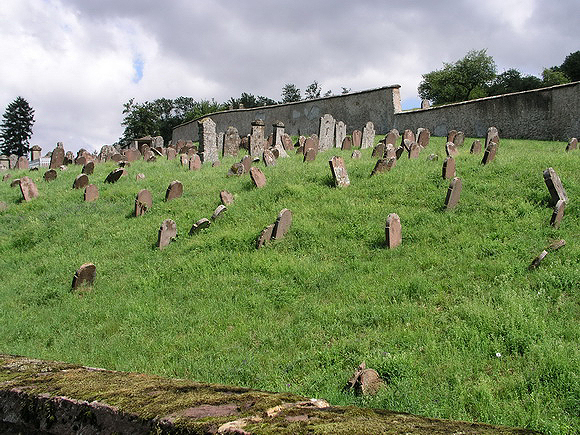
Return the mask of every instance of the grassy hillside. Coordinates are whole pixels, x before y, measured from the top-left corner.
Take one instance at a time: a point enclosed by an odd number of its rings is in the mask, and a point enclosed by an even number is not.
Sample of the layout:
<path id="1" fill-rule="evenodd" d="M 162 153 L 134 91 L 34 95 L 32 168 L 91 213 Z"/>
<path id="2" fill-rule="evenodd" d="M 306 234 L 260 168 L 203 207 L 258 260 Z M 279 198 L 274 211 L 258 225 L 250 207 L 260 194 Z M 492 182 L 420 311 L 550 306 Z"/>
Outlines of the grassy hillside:
<path id="1" fill-rule="evenodd" d="M 276 167 L 262 168 L 269 182 L 263 190 L 254 188 L 249 176 L 227 178 L 225 174 L 235 159 L 224 159 L 220 167 L 205 166 L 196 172 L 181 168 L 178 161 L 133 162 L 126 177 L 111 185 L 102 183 L 114 163 L 98 164 L 89 181 L 98 185 L 101 197 L 94 203 L 83 203 L 83 192 L 71 188 L 80 167 L 72 166 L 51 183 L 42 182 L 43 171 L 27 173 L 36 181 L 41 196 L 28 203 L 21 202 L 19 189 L 0 182 L 0 199 L 9 205 L 0 217 L 0 352 L 116 369 L 136 371 L 322 397 L 334 404 L 361 404 L 430 416 L 526 427 L 552 433 L 570 433 L 580 426 L 580 206 L 580 151 L 564 153 L 565 143 L 503 140 L 494 163 L 481 167 L 481 155 L 469 155 L 468 139 L 456 160 L 463 187 L 460 204 L 451 212 L 442 208 L 449 181 L 440 178 L 445 138 L 434 138 L 418 160 L 401 159 L 390 173 L 369 177 L 375 161 L 366 149 L 361 160 L 350 160 L 350 153 L 334 150 L 320 154 L 315 162 L 303 164 L 299 156 L 279 160 Z M 363 360 L 387 381 L 387 386 L 374 398 L 360 398 L 341 390 L 358 364 Z M 560 229 L 548 225 L 552 211 L 541 172 L 551 165 L 560 176 L 570 199 Z M 253 242 L 264 227 L 274 221 L 281 208 L 291 208 L 294 218 L 288 237 L 257 251 Z M 235 202 L 215 224 L 193 237 L 187 234 L 193 222 L 210 217 L 224 188 L 234 194 Z M 84 262 L 95 262 L 98 276 L 93 291 L 79 295 L 70 291 L 73 272 Z M 384 225 L 389 212 L 401 216 L 404 243 L 393 251 L 384 247 Z M 333 188 L 327 159 L 334 155 L 344 156 L 352 186 L 343 189 Z M 155 248 L 158 228 L 166 217 L 176 221 L 179 239 L 161 251 Z M 155 204 L 144 217 L 132 218 L 135 195 L 142 187 L 151 190 Z M 561 250 L 550 252 L 539 268 L 529 272 L 528 265 L 551 241 L 562 238 L 568 242 Z M 184 182 L 184 197 L 164 203 L 166 186 L 174 179 Z M 431 151 L 440 155 L 439 162 L 425 160 Z M 134 181 L 138 172 L 144 172 L 146 180 Z"/>

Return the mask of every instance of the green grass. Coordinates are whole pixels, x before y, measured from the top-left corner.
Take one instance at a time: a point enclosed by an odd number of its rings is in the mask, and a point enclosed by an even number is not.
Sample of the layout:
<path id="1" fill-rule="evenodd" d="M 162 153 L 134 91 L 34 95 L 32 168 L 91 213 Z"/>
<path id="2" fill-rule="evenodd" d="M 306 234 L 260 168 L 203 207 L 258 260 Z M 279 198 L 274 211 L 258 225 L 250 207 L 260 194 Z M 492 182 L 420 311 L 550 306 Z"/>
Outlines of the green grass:
<path id="1" fill-rule="evenodd" d="M 445 138 L 433 138 L 418 160 L 401 159 L 390 173 L 369 177 L 375 161 L 365 149 L 361 160 L 350 160 L 350 153 L 334 150 L 320 154 L 314 162 L 303 164 L 299 156 L 279 160 L 277 167 L 262 168 L 268 180 L 265 189 L 254 189 L 249 176 L 227 178 L 225 174 L 235 159 L 226 157 L 220 167 L 205 166 L 195 173 L 179 166 L 179 161 L 133 162 L 127 177 L 112 185 L 102 183 L 114 163 L 98 164 L 90 180 L 99 186 L 100 198 L 94 203 L 83 203 L 82 192 L 71 188 L 80 167 L 71 166 L 52 183 L 41 181 L 43 171 L 27 173 L 36 181 L 41 196 L 28 203 L 20 202 L 20 191 L 0 182 L 0 199 L 9 205 L 0 217 L 0 352 L 129 371 L 137 371 L 325 398 L 335 405 L 362 405 L 432 416 L 531 428 L 548 433 L 571 433 L 580 427 L 580 244 L 580 152 L 564 153 L 565 142 L 502 140 L 495 162 L 482 167 L 480 155 L 469 155 L 469 138 L 455 161 L 464 186 L 457 209 L 444 212 L 443 203 L 449 182 L 440 178 Z M 341 389 L 363 359 L 388 382 L 376 397 L 363 399 Z M 541 172 L 551 165 L 561 177 L 570 199 L 560 229 L 548 225 L 552 211 Z M 286 238 L 256 251 L 254 240 L 284 207 L 293 211 L 293 224 Z M 223 188 L 233 193 L 236 201 L 213 226 L 192 237 L 187 234 L 193 222 L 213 214 Z M 98 278 L 92 291 L 79 295 L 70 291 L 73 272 L 84 262 L 95 262 Z M 389 212 L 401 216 L 404 243 L 393 251 L 384 247 L 384 225 Z M 341 189 L 332 187 L 328 160 L 333 155 L 344 156 L 352 186 Z M 179 238 L 162 251 L 155 248 L 158 228 L 166 217 L 176 221 Z M 152 191 L 154 204 L 145 217 L 132 218 L 134 199 L 141 187 Z M 551 241 L 562 238 L 568 242 L 561 250 L 550 252 L 539 268 L 529 272 L 528 265 Z M 165 203 L 166 186 L 174 179 L 184 182 L 184 197 Z M 430 152 L 439 153 L 440 161 L 426 161 Z M 137 172 L 146 173 L 146 180 L 134 181 Z"/>

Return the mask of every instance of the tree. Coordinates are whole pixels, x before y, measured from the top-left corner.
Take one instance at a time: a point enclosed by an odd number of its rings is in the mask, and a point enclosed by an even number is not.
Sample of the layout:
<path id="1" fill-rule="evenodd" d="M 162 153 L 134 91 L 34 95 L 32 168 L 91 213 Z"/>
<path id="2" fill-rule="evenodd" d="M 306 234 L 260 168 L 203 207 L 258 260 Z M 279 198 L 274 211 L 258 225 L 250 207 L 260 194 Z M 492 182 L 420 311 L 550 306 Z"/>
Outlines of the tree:
<path id="1" fill-rule="evenodd" d="M 320 98 L 321 94 L 321 87 L 316 80 L 308 86 L 305 91 L 306 97 L 305 95 L 305 99 L 311 99 Z"/>
<path id="2" fill-rule="evenodd" d="M 25 155 L 30 151 L 29 140 L 32 135 L 32 127 L 34 123 L 34 111 L 26 100 L 19 96 L 7 106 L 0 129 L 0 148 L 5 155 L 14 154 L 21 156 Z"/>
<path id="3" fill-rule="evenodd" d="M 342 89 L 341 93 L 343 94 L 347 94 L 351 92 L 351 88 L 342 87 Z"/>
<path id="4" fill-rule="evenodd" d="M 542 74 L 542 78 L 543 86 L 550 86 L 567 83 L 570 81 L 566 75 L 566 74 L 559 70 L 559 68 L 544 68 Z"/>
<path id="5" fill-rule="evenodd" d="M 493 58 L 487 54 L 485 49 L 469 51 L 465 57 L 453 63 L 444 63 L 443 69 L 433 71 L 423 75 L 423 79 L 418 87 L 418 91 L 421 98 L 430 100 L 435 104 L 443 104 L 462 101 L 486 96 L 486 90 L 496 75 L 496 67 Z"/>
<path id="6" fill-rule="evenodd" d="M 559 70 L 566 75 L 570 81 L 580 81 L 580 50 L 569 54 L 564 61 L 560 66 Z"/>
<path id="7" fill-rule="evenodd" d="M 289 83 L 285 84 L 282 90 L 282 103 L 294 102 L 299 101 L 301 100 L 300 89 L 295 86 L 297 85 Z"/>
<path id="8" fill-rule="evenodd" d="M 543 86 L 542 80 L 540 78 L 530 75 L 526 76 L 522 76 L 521 72 L 512 68 L 497 76 L 487 90 L 487 94 L 491 96 L 523 91 L 540 88 Z"/>

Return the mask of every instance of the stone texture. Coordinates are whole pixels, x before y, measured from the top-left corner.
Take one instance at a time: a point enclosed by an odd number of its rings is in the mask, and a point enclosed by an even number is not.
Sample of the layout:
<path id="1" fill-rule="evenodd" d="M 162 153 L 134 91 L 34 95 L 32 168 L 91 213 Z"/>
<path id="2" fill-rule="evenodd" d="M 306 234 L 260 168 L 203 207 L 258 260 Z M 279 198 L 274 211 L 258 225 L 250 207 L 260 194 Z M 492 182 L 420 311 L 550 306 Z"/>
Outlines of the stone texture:
<path id="1" fill-rule="evenodd" d="M 359 130 L 354 130 L 352 133 L 352 139 L 353 147 L 355 148 L 359 148 L 361 147 L 362 139 L 362 132 Z"/>
<path id="2" fill-rule="evenodd" d="M 389 143 L 385 145 L 384 153 L 383 154 L 383 158 L 389 159 L 393 157 L 396 159 L 396 151 L 393 145 Z"/>
<path id="3" fill-rule="evenodd" d="M 329 161 L 331 172 L 334 179 L 335 185 L 338 187 L 345 187 L 350 185 L 350 182 L 346 168 L 342 157 L 334 156 Z"/>
<path id="4" fill-rule="evenodd" d="M 451 142 L 447 142 L 445 146 L 445 148 L 447 156 L 452 157 L 454 157 L 458 155 L 459 153 L 455 145 Z"/>
<path id="5" fill-rule="evenodd" d="M 211 217 L 211 220 L 214 221 L 220 217 L 227 209 L 223 204 L 221 204 L 217 206 L 213 213 Z"/>
<path id="6" fill-rule="evenodd" d="M 373 122 L 368 121 L 363 128 L 361 143 L 361 149 L 371 148 L 374 146 L 375 132 L 375 128 Z"/>
<path id="7" fill-rule="evenodd" d="M 447 140 L 445 141 L 453 143 L 456 135 L 457 135 L 457 131 L 452 129 L 452 130 L 449 131 L 447 135 Z"/>
<path id="8" fill-rule="evenodd" d="M 284 133 L 282 136 L 282 143 L 284 150 L 289 152 L 294 150 L 294 146 L 292 142 L 292 140 L 289 134 L 288 133 Z"/>
<path id="9" fill-rule="evenodd" d="M 94 162 L 91 161 L 84 164 L 82 169 L 82 173 L 88 175 L 92 175 L 94 171 Z"/>
<path id="10" fill-rule="evenodd" d="M 318 149 L 321 151 L 325 151 L 330 149 L 334 147 L 334 135 L 335 131 L 336 123 L 335 119 L 330 114 L 326 114 L 320 118 L 319 123 L 319 131 L 318 135 L 319 139 L 319 145 Z"/>
<path id="11" fill-rule="evenodd" d="M 553 205 L 557 204 L 558 201 L 562 200 L 566 202 L 569 201 L 565 190 L 559 177 L 553 168 L 550 167 L 543 172 L 544 181 L 548 189 L 551 196 L 551 204 Z"/>
<path id="12" fill-rule="evenodd" d="M 407 140 L 411 143 L 416 142 L 415 134 L 414 134 L 412 130 L 408 129 L 405 129 L 402 136 L 402 144 L 404 144 L 404 141 Z"/>
<path id="13" fill-rule="evenodd" d="M 485 165 L 493 161 L 495 158 L 497 150 L 498 145 L 494 142 L 491 142 L 486 148 L 482 159 L 481 164 Z"/>
<path id="14" fill-rule="evenodd" d="M 220 199 L 223 204 L 227 206 L 233 204 L 234 200 L 234 199 L 233 195 L 229 192 L 225 190 L 224 190 L 220 192 Z"/>
<path id="15" fill-rule="evenodd" d="M 261 188 L 265 186 L 266 184 L 266 178 L 262 171 L 259 168 L 255 167 L 251 167 L 249 173 L 250 171 L 250 176 L 254 184 L 257 188 Z"/>
<path id="16" fill-rule="evenodd" d="M 420 128 L 417 135 L 417 142 L 422 148 L 426 148 L 429 144 L 430 140 L 430 132 L 429 130 L 424 128 Z"/>
<path id="17" fill-rule="evenodd" d="M 411 146 L 414 142 L 409 139 L 404 138 L 401 142 L 402 147 L 408 152 L 410 150 Z"/>
<path id="18" fill-rule="evenodd" d="M 482 149 L 482 145 L 480 140 L 478 139 L 476 140 L 474 140 L 471 146 L 470 151 L 471 154 L 478 154 L 480 153 Z"/>
<path id="19" fill-rule="evenodd" d="M 202 165 L 201 159 L 199 155 L 195 154 L 190 157 L 188 165 L 189 169 L 189 170 L 196 171 L 201 169 Z"/>
<path id="20" fill-rule="evenodd" d="M 269 225 L 261 232 L 256 241 L 256 248 L 259 249 L 272 239 L 272 237 L 273 231 L 275 227 L 275 223 Z"/>
<path id="21" fill-rule="evenodd" d="M 562 218 L 563 218 L 566 205 L 566 201 L 565 201 L 561 199 L 559 200 L 558 200 L 554 208 L 554 210 L 551 218 L 550 223 L 555 229 L 559 228 Z"/>
<path id="22" fill-rule="evenodd" d="M 438 156 L 437 154 L 432 154 L 434 153 L 430 154 L 427 158 L 428 161 L 437 161 L 439 157 Z"/>
<path id="23" fill-rule="evenodd" d="M 52 151 L 52 153 L 51 158 L 49 166 L 50 169 L 57 169 L 64 164 L 65 152 L 63 148 L 58 146 Z"/>
<path id="24" fill-rule="evenodd" d="M 269 145 L 281 145 L 282 143 L 282 136 L 284 133 L 284 127 L 285 129 L 284 123 L 279 120 L 278 120 L 272 124 L 272 143 Z"/>
<path id="25" fill-rule="evenodd" d="M 72 289 L 76 290 L 82 287 L 89 287 L 93 285 L 96 277 L 96 266 L 92 263 L 85 263 L 76 271 L 73 277 L 72 285 Z"/>
<path id="26" fill-rule="evenodd" d="M 188 154 L 180 154 L 180 164 L 183 166 L 189 166 L 189 159 L 187 155 Z"/>
<path id="27" fill-rule="evenodd" d="M 138 160 L 142 157 L 139 151 L 135 149 L 125 149 L 124 152 L 125 159 L 130 162 L 133 162 Z"/>
<path id="28" fill-rule="evenodd" d="M 247 155 L 243 157 L 240 163 L 242 164 L 244 169 L 244 173 L 248 173 L 253 162 L 253 158 L 250 156 Z"/>
<path id="29" fill-rule="evenodd" d="M 308 149 L 304 155 L 303 162 L 310 162 L 315 160 L 317 155 L 317 153 L 315 149 L 311 148 L 309 149 Z"/>
<path id="30" fill-rule="evenodd" d="M 275 166 L 276 164 L 276 159 L 273 153 L 270 149 L 268 149 L 264 151 L 263 156 L 263 161 L 266 167 L 267 166 Z"/>
<path id="31" fill-rule="evenodd" d="M 545 250 L 543 250 L 532 262 L 529 267 L 530 270 L 532 270 L 538 267 L 547 255 L 549 253 Z"/>
<path id="32" fill-rule="evenodd" d="M 89 179 L 87 175 L 85 174 L 81 174 L 77 175 L 73 183 L 73 189 L 78 189 L 85 188 L 89 183 Z"/>
<path id="33" fill-rule="evenodd" d="M 442 170 L 442 177 L 443 179 L 447 179 L 454 178 L 456 175 L 456 166 L 455 161 L 453 157 L 448 157 L 444 160 Z"/>
<path id="34" fill-rule="evenodd" d="M 354 150 L 351 155 L 351 159 L 360 159 L 362 156 L 362 154 L 360 150 Z"/>
<path id="35" fill-rule="evenodd" d="M 399 159 L 400 159 L 402 155 L 405 151 L 405 147 L 403 146 L 399 146 L 395 151 L 396 158 Z"/>
<path id="36" fill-rule="evenodd" d="M 118 181 L 123 175 L 123 171 L 125 171 L 121 168 L 118 168 L 109 173 L 105 180 L 106 183 L 114 183 Z"/>
<path id="37" fill-rule="evenodd" d="M 153 201 L 151 193 L 147 189 L 143 189 L 138 192 L 136 197 L 135 202 L 134 216 L 136 217 L 143 216 L 146 212 L 152 208 L 152 203 Z"/>
<path id="38" fill-rule="evenodd" d="M 391 249 L 400 245 L 402 241 L 402 235 L 401 224 L 399 216 L 395 213 L 390 213 L 387 219 L 385 230 L 387 248 Z"/>
<path id="39" fill-rule="evenodd" d="M 165 200 L 168 201 L 181 197 L 183 193 L 183 185 L 180 181 L 176 180 L 173 180 L 169 185 L 166 191 Z"/>
<path id="40" fill-rule="evenodd" d="M 384 139 L 385 139 L 385 144 L 390 144 L 395 145 L 398 140 L 399 136 L 400 136 L 398 130 L 394 129 L 391 129 L 387 134 Z"/>
<path id="41" fill-rule="evenodd" d="M 285 208 L 280 211 L 276 220 L 274 228 L 272 234 L 272 238 L 278 240 L 283 238 L 287 233 L 292 223 L 292 212 L 288 209 Z"/>
<path id="42" fill-rule="evenodd" d="M 145 178 L 145 174 L 141 173 L 136 174 L 136 178 L 135 176 L 136 181 L 144 180 Z"/>
<path id="43" fill-rule="evenodd" d="M 214 121 L 211 118 L 207 117 L 199 121 L 198 120 L 199 135 L 198 133 L 199 141 L 199 147 L 198 152 L 202 162 L 213 162 L 219 160 L 217 140 L 216 125 Z"/>
<path id="44" fill-rule="evenodd" d="M 462 131 L 458 131 L 455 136 L 452 142 L 458 147 L 463 146 L 465 138 L 465 136 L 463 132 Z"/>
<path id="45" fill-rule="evenodd" d="M 19 184 L 22 195 L 24 201 L 29 201 L 34 198 L 38 197 L 39 193 L 35 184 L 29 177 L 25 176 L 19 179 Z"/>
<path id="46" fill-rule="evenodd" d="M 166 154 L 167 160 L 173 160 L 176 158 L 177 154 L 176 148 L 170 147 L 168 148 L 167 149 Z"/>
<path id="47" fill-rule="evenodd" d="M 359 366 L 349 380 L 347 384 L 346 389 L 354 390 L 355 393 L 359 395 L 376 395 L 380 389 L 384 384 L 377 371 L 373 369 L 366 368 L 365 361 L 359 365 Z"/>
<path id="48" fill-rule="evenodd" d="M 488 128 L 486 135 L 485 144 L 485 148 L 487 148 L 491 142 L 494 142 L 499 145 L 500 140 L 499 135 L 497 128 L 492 126 Z"/>
<path id="49" fill-rule="evenodd" d="M 557 250 L 566 245 L 566 241 L 563 239 L 558 239 L 560 240 L 556 240 L 549 245 L 549 249 L 553 250 Z"/>
<path id="50" fill-rule="evenodd" d="M 243 163 L 239 162 L 241 163 L 234 163 L 230 168 L 227 174 L 227 176 L 239 176 L 244 175 L 245 171 Z"/>
<path id="51" fill-rule="evenodd" d="M 578 139 L 574 137 L 575 138 L 571 138 L 566 147 L 566 150 L 567 152 L 572 151 L 577 149 L 578 145 Z"/>
<path id="52" fill-rule="evenodd" d="M 462 182 L 460 178 L 455 177 L 452 180 L 448 189 L 447 194 L 445 201 L 445 205 L 446 209 L 452 209 L 456 207 L 460 199 L 460 195 L 462 187 Z"/>
<path id="53" fill-rule="evenodd" d="M 45 181 L 52 181 L 56 179 L 57 177 L 57 171 L 54 169 L 50 169 L 45 172 L 43 177 Z"/>
<path id="54" fill-rule="evenodd" d="M 371 177 L 379 173 L 382 173 L 390 171 L 396 164 L 397 159 L 395 158 L 397 157 L 392 157 L 388 159 L 379 159 L 375 165 L 375 166 L 371 173 Z"/>
<path id="55" fill-rule="evenodd" d="M 87 202 L 91 202 L 96 201 L 99 197 L 99 192 L 98 187 L 94 184 L 90 184 L 85 187 L 84 194 L 84 201 Z"/>
<path id="56" fill-rule="evenodd" d="M 164 249 L 173 240 L 177 237 L 177 230 L 176 223 L 171 219 L 167 219 L 163 221 L 158 233 L 158 238 L 157 247 L 160 249 Z"/>
<path id="57" fill-rule="evenodd" d="M 261 119 L 257 119 L 251 123 L 251 133 L 249 139 L 249 150 L 251 156 L 262 156 L 263 152 L 266 147 L 265 132 L 265 124 Z"/>
<path id="58" fill-rule="evenodd" d="M 15 179 L 11 182 L 10 187 L 20 187 L 20 179 L 18 178 L 16 179 Z"/>
<path id="59" fill-rule="evenodd" d="M 231 126 L 227 128 L 225 133 L 224 140 L 223 152 L 223 156 L 238 156 L 241 140 L 237 128 Z"/>
<path id="60" fill-rule="evenodd" d="M 413 142 L 410 146 L 408 153 L 409 160 L 410 159 L 414 159 L 418 158 L 420 153 L 421 147 L 415 142 Z"/>
<path id="61" fill-rule="evenodd" d="M 382 158 L 385 152 L 385 147 L 384 143 L 378 143 L 373 149 L 373 151 L 371 157 L 374 158 Z"/>
<path id="62" fill-rule="evenodd" d="M 16 169 L 25 170 L 29 169 L 29 162 L 26 156 L 19 156 L 16 163 Z"/>
<path id="63" fill-rule="evenodd" d="M 211 221 L 206 218 L 202 218 L 193 224 L 189 232 L 189 235 L 193 235 L 204 229 L 208 228 L 211 224 Z"/>
<path id="64" fill-rule="evenodd" d="M 340 148 L 343 146 L 343 142 L 346 137 L 346 124 L 342 121 L 338 121 L 335 125 L 335 136 L 334 134 L 335 140 L 334 145 L 336 148 Z"/>

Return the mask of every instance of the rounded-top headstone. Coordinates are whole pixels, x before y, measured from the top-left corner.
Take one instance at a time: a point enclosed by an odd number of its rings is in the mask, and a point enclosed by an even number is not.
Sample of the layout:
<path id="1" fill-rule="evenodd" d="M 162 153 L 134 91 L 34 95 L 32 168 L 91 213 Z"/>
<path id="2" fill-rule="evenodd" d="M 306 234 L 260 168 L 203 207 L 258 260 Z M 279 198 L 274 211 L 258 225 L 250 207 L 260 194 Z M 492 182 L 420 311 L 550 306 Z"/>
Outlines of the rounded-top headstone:
<path id="1" fill-rule="evenodd" d="M 29 177 L 25 176 L 19 179 L 19 184 L 22 195 L 24 200 L 28 201 L 34 198 L 38 197 L 39 193 L 35 184 Z"/>
<path id="2" fill-rule="evenodd" d="M 56 179 L 57 177 L 57 171 L 54 169 L 50 169 L 46 171 L 43 177 L 45 181 L 52 181 Z"/>
<path id="3" fill-rule="evenodd" d="M 202 218 L 192 225 L 191 229 L 190 230 L 189 235 L 191 235 L 195 234 L 203 229 L 204 229 L 208 228 L 211 224 L 210 220 L 206 218 Z"/>
<path id="4" fill-rule="evenodd" d="M 224 205 L 220 204 L 215 210 L 211 217 L 211 219 L 215 221 L 218 218 L 226 211 L 227 211 L 227 209 Z"/>
<path id="5" fill-rule="evenodd" d="M 284 237 L 287 233 L 291 225 L 292 221 L 292 212 L 287 208 L 281 210 L 276 220 L 274 230 L 273 228 L 272 238 L 276 239 L 280 239 Z"/>
<path id="6" fill-rule="evenodd" d="M 89 184 L 89 180 L 87 175 L 85 174 L 80 174 L 78 175 L 77 175 L 73 183 L 73 188 L 75 189 L 79 189 L 84 188 Z"/>
<path id="7" fill-rule="evenodd" d="M 106 183 L 114 183 L 116 182 L 123 176 L 124 170 L 123 168 L 118 168 L 109 173 L 105 180 Z"/>
<path id="8" fill-rule="evenodd" d="M 181 197 L 183 193 L 183 186 L 181 182 L 177 180 L 173 180 L 170 184 L 167 189 L 165 199 L 167 201 L 177 198 Z"/>
<path id="9" fill-rule="evenodd" d="M 73 289 L 77 289 L 81 287 L 88 286 L 92 286 L 96 277 L 96 266 L 92 263 L 86 263 L 81 265 L 79 269 L 75 272 L 73 279 L 72 286 Z"/>
<path id="10" fill-rule="evenodd" d="M 90 161 L 90 162 L 85 163 L 82 169 L 82 173 L 88 175 L 92 175 L 94 170 L 94 162 Z"/>
<path id="11" fill-rule="evenodd" d="M 135 213 L 134 213 L 136 217 L 144 215 L 147 211 L 151 209 L 152 205 L 152 196 L 150 192 L 146 189 L 141 189 L 138 193 L 135 200 Z"/>

